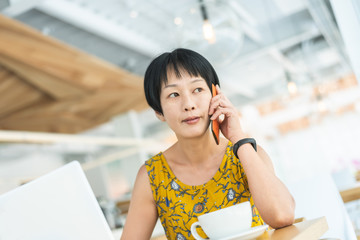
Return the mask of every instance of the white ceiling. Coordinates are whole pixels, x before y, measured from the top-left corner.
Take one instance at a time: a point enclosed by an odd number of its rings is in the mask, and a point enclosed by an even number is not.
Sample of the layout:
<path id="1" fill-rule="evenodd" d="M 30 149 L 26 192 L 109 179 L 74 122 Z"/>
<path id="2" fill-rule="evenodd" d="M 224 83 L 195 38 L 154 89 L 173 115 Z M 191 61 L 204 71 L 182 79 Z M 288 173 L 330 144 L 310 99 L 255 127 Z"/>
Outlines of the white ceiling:
<path id="1" fill-rule="evenodd" d="M 239 104 L 251 101 L 258 101 L 266 97 L 282 94 L 286 91 L 285 70 L 297 75 L 306 73 L 310 59 L 320 58 L 321 62 L 315 60 L 310 63 L 321 63 L 321 66 L 315 66 L 319 71 L 328 67 L 343 69 L 347 64 L 336 24 L 332 16 L 332 10 L 327 1 L 305 0 L 294 0 L 290 2 L 283 0 L 204 0 L 210 21 L 214 26 L 217 41 L 212 45 L 202 38 L 202 19 L 198 0 L 167 1 L 163 0 L 57 0 L 12 0 L 7 7 L 3 8 L 2 13 L 19 20 L 47 34 L 83 50 L 96 55 L 142 76 L 151 59 L 164 51 L 170 51 L 177 47 L 187 47 L 197 50 L 210 60 L 218 72 L 225 91 L 234 98 L 239 98 Z M 267 87 L 267 92 L 257 90 Z M 322 44 L 314 44 L 315 41 Z M 305 45 L 311 49 L 305 49 Z"/>
<path id="2" fill-rule="evenodd" d="M 285 71 L 297 83 L 299 88 L 325 81 L 335 79 L 351 71 L 338 29 L 328 0 L 204 0 L 210 21 L 214 26 L 216 37 L 216 43 L 208 44 L 201 35 L 202 21 L 198 0 L 169 1 L 165 0 L 12 0 L 0 2 L 1 12 L 61 41 L 106 60 L 116 65 L 142 76 L 152 58 L 165 51 L 170 51 L 177 47 L 187 47 L 199 51 L 208 58 L 218 72 L 223 90 L 237 107 L 252 104 L 287 94 Z M 140 130 L 143 137 L 152 137 L 164 142 L 169 136 L 163 133 L 167 127 L 155 120 L 152 111 L 146 111 L 137 115 L 136 126 Z M 39 147 L 56 154 L 81 154 L 86 155 L 110 149 L 86 148 L 80 146 L 76 149 L 62 146 L 60 147 Z M 90 135 L 121 136 L 121 130 L 115 120 L 85 134 Z M 9 145 L 2 145 L 1 158 L 20 158 L 19 149 L 23 149 L 22 157 L 34 148 Z"/>

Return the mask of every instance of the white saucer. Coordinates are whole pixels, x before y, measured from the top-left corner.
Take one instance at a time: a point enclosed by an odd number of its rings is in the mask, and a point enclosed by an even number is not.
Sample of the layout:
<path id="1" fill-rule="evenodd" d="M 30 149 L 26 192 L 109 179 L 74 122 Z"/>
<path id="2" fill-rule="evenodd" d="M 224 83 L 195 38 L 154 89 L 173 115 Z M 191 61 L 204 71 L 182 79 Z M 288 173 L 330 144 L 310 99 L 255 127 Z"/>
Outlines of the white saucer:
<path id="1" fill-rule="evenodd" d="M 241 232 L 235 235 L 219 239 L 220 240 L 236 240 L 234 239 L 241 240 L 247 240 L 254 239 L 264 233 L 264 232 L 268 227 L 268 225 L 260 225 L 262 226 L 253 227 L 247 230 Z"/>

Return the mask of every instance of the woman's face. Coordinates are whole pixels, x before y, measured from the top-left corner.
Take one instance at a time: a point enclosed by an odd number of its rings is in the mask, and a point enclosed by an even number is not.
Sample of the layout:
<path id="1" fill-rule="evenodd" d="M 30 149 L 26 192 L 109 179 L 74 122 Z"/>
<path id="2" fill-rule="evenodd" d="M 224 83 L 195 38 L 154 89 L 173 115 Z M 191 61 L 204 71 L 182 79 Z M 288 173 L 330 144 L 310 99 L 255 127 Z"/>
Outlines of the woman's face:
<path id="1" fill-rule="evenodd" d="M 177 78 L 173 71 L 168 71 L 168 80 L 167 84 L 162 84 L 160 99 L 161 106 L 163 111 L 163 115 L 157 113 L 158 118 L 163 121 L 166 121 L 170 128 L 174 131 L 178 138 L 194 138 L 202 136 L 208 128 L 209 124 L 209 116 L 208 114 L 210 101 L 212 97 L 210 90 L 205 80 L 198 76 L 190 76 L 187 72 L 183 71 L 181 73 L 181 77 Z"/>

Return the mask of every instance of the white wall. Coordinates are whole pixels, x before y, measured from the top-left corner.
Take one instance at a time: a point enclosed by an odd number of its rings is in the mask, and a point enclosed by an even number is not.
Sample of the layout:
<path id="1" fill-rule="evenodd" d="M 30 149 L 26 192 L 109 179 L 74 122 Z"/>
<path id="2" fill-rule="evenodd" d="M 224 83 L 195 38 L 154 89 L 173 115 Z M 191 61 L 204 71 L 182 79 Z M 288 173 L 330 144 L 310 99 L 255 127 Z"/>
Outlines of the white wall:
<path id="1" fill-rule="evenodd" d="M 352 224 L 356 225 L 360 220 L 359 216 L 355 216 L 351 211 L 348 215 L 347 209 L 352 209 L 343 204 L 339 191 L 334 180 L 340 181 L 339 185 L 349 181 L 340 178 L 334 179 L 332 174 L 346 172 L 352 174 L 360 165 L 360 113 L 356 112 L 349 112 L 343 115 L 332 115 L 325 118 L 321 121 L 304 130 L 291 132 L 283 136 L 279 136 L 275 139 L 267 143 L 269 153 L 275 165 L 276 172 L 288 187 L 296 201 L 296 217 L 305 217 L 309 219 L 322 216 L 326 216 L 329 225 L 329 229 L 323 237 L 346 239 L 356 239 Z"/>
<path id="2" fill-rule="evenodd" d="M 274 163 L 280 171 L 280 177 L 289 182 L 296 181 L 307 176 L 312 176 L 317 173 L 322 172 L 331 173 L 353 165 L 354 160 L 360 162 L 360 149 L 359 145 L 360 139 L 360 114 L 356 112 L 350 112 L 341 116 L 337 115 L 328 116 L 319 123 L 315 123 L 310 127 L 304 130 L 291 132 L 283 136 L 282 135 L 267 143 L 271 147 L 271 151 L 275 153 L 276 159 L 273 158 Z"/>
<path id="3" fill-rule="evenodd" d="M 15 159 L 2 159 L 0 167 L 0 195 L 15 188 L 21 184 L 45 174 L 63 165 L 63 160 L 61 156 L 56 156 L 52 154 L 46 154 L 42 152 L 38 152 L 34 151 L 34 153 Z"/>
<path id="4" fill-rule="evenodd" d="M 357 0 L 331 0 L 331 2 L 336 19 L 343 39 L 345 44 L 346 49 L 349 56 L 352 67 L 356 75 L 358 81 L 360 84 L 360 44 L 359 46 L 360 38 L 360 2 Z"/>

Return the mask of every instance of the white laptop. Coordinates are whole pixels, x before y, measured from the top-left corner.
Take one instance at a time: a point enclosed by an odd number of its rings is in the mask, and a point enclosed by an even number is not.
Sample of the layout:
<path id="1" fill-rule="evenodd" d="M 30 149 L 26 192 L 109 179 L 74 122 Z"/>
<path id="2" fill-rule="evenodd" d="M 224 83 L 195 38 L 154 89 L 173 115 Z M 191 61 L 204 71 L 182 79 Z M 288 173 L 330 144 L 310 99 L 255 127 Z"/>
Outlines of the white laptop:
<path id="1" fill-rule="evenodd" d="M 79 163 L 74 161 L 30 182 L 0 196 L 0 240 L 88 240 L 93 239 L 100 240 L 114 240 L 112 233 L 82 169 Z"/>

